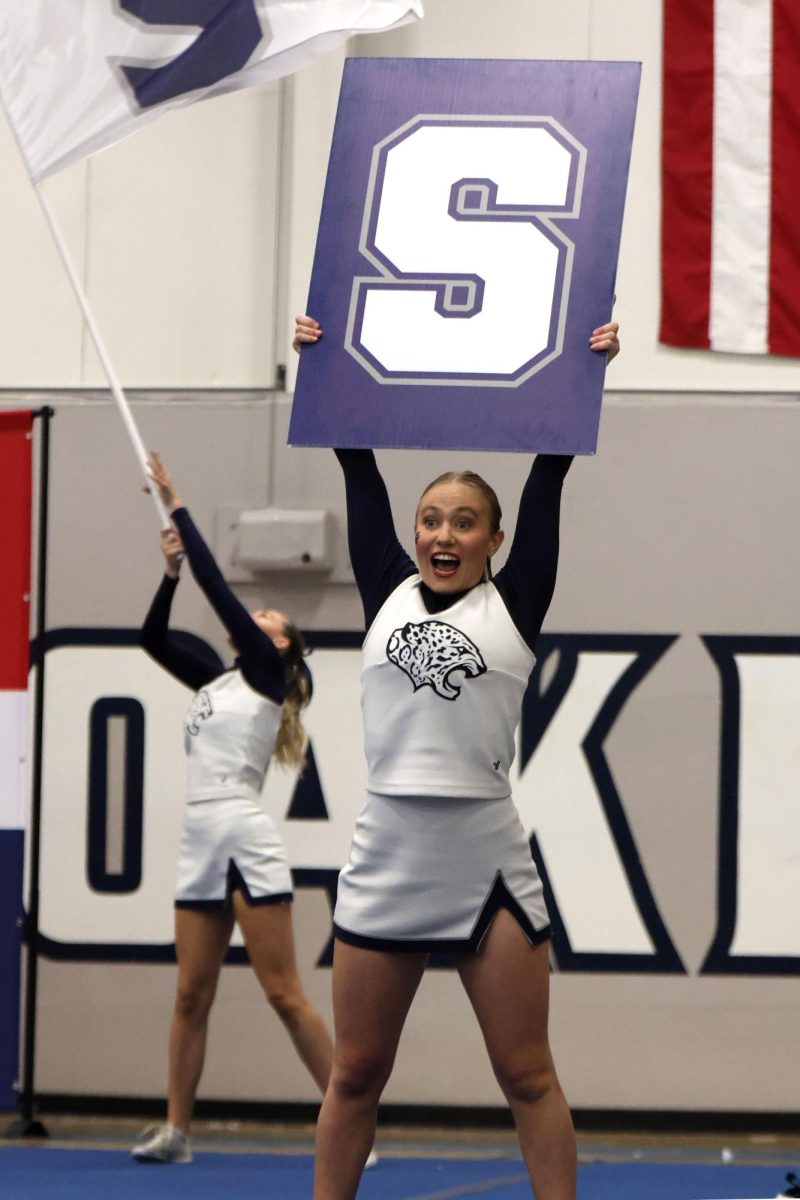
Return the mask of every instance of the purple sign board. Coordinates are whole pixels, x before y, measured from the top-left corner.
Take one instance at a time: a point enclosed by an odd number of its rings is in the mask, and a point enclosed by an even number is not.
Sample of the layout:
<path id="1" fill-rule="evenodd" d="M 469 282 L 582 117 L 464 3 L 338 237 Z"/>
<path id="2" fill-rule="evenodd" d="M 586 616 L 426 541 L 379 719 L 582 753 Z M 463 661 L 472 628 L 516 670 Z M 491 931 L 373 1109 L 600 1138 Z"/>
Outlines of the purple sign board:
<path id="1" fill-rule="evenodd" d="M 346 62 L 333 141 L 307 310 L 323 327 L 323 339 L 302 352 L 289 437 L 292 445 L 437 448 L 591 454 L 595 451 L 606 362 L 587 347 L 591 330 L 610 319 L 641 65 L 629 62 L 363 58 Z"/>

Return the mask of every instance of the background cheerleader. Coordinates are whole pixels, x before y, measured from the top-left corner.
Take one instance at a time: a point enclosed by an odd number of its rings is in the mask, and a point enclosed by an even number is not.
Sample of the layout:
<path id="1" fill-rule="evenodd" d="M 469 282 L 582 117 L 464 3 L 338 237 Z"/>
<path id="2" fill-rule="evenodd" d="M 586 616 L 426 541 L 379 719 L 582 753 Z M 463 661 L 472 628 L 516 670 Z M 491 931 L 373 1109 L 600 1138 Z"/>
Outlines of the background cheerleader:
<path id="1" fill-rule="evenodd" d="M 292 884 L 285 848 L 258 798 L 270 760 L 295 768 L 302 760 L 306 741 L 299 714 L 311 697 L 311 683 L 301 634 L 283 613 L 265 608 L 249 614 L 228 587 L 157 453 L 151 454 L 151 476 L 175 527 L 161 533 L 166 570 L 143 626 L 141 644 L 156 661 L 195 692 L 184 725 L 187 756 L 187 798 L 178 869 L 174 924 L 179 979 L 170 1036 L 167 1124 L 147 1129 L 132 1154 L 141 1162 L 189 1162 L 191 1158 L 187 1135 L 204 1060 L 208 1017 L 235 922 L 240 926 L 251 964 L 267 998 L 285 1026 L 302 1061 L 323 1093 L 328 1083 L 332 1051 L 330 1037 L 321 1018 L 304 993 L 296 968 L 291 917 Z M 184 555 L 195 578 L 226 629 L 238 657 L 229 669 L 210 647 L 202 650 L 167 628 Z"/>

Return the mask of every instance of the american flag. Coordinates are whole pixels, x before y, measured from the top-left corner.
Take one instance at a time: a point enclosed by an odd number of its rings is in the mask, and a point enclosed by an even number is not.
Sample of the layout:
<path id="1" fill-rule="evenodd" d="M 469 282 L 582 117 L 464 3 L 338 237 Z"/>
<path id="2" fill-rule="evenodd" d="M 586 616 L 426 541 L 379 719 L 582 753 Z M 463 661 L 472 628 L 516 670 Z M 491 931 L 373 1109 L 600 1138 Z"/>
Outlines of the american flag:
<path id="1" fill-rule="evenodd" d="M 796 0 L 664 0 L 663 124 L 662 129 L 662 284 L 661 341 L 672 345 L 751 354 L 800 355 L 800 3 Z"/>

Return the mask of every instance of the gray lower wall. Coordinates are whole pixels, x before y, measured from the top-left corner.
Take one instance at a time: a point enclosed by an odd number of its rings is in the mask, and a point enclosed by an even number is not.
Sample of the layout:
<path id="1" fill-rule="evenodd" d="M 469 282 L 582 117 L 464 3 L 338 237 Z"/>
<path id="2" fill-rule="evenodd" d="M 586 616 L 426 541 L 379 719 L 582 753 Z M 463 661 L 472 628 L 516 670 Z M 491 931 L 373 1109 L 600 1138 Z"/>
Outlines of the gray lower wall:
<path id="1" fill-rule="evenodd" d="M 768 690 L 743 688 L 741 755 L 749 773 L 738 846 L 749 925 L 767 931 L 747 974 L 702 971 L 718 927 L 718 884 L 731 862 L 718 853 L 723 680 L 703 636 L 786 638 L 763 661 L 784 664 L 786 696 L 796 692 L 798 575 L 795 447 L 800 441 L 800 408 L 796 397 L 612 394 L 606 398 L 598 456 L 575 462 L 566 483 L 559 582 L 545 631 L 554 635 L 633 635 L 644 648 L 655 635 L 672 635 L 670 646 L 627 697 L 604 739 L 605 757 L 653 899 L 685 973 L 581 968 L 555 961 L 551 1021 L 554 1048 L 567 1095 L 575 1107 L 797 1111 L 797 1079 L 791 1066 L 800 997 L 800 850 L 800 818 L 777 799 L 771 744 L 759 739 L 759 712 L 777 713 L 779 744 L 796 744 L 797 709 Z M 358 631 L 361 608 L 348 574 L 343 528 L 343 489 L 332 453 L 286 448 L 289 399 L 279 394 L 203 394 L 179 398 L 151 396 L 133 399 L 145 442 L 163 452 L 199 524 L 214 545 L 216 510 L 232 506 L 327 507 L 336 517 L 339 539 L 335 577 L 273 575 L 239 589 L 244 601 L 287 608 L 307 630 Z M 3 406 L 45 400 L 53 405 L 48 628 L 131 629 L 139 625 L 160 574 L 157 522 L 116 414 L 106 399 L 5 394 Z M 160 1096 L 165 1086 L 166 1041 L 175 980 L 174 967 L 163 964 L 57 960 L 46 956 L 41 963 L 37 1087 L 44 1092 Z M 80 705 L 98 670 L 100 691 L 131 686 L 130 666 L 109 654 L 107 668 L 54 665 L 48 679 L 42 930 L 74 927 L 74 941 L 105 943 L 109 932 L 91 932 L 99 897 L 87 897 L 70 855 L 84 836 L 85 770 Z M 357 655 L 351 651 L 342 670 L 319 655 L 311 728 L 332 823 L 286 821 L 290 784 L 277 780 L 270 802 L 296 867 L 339 867 L 360 800 L 361 774 Z M 411 1012 L 386 1101 L 484 1105 L 501 1102 L 472 1016 L 453 972 L 429 971 Z M 201 1096 L 290 1102 L 314 1099 L 315 1091 L 246 967 L 226 967 L 214 1011 Z M 516 791 L 524 819 L 543 841 L 548 862 L 574 854 L 581 876 L 562 870 L 559 895 L 593 907 L 599 941 L 616 937 L 606 868 L 588 830 L 559 833 L 557 804 L 567 768 L 557 765 L 525 768 Z M 147 803 L 160 830 L 158 906 L 134 916 L 157 943 L 169 942 L 171 872 L 180 813 L 180 696 L 166 691 L 156 671 L 140 684 L 152 714 L 176 711 L 174 733 L 158 718 L 159 761 L 149 776 Z M 329 903 L 323 889 L 298 889 L 295 918 L 300 970 L 313 999 L 329 1017 L 329 971 L 315 966 L 329 933 Z M 399 530 L 409 536 L 416 496 L 454 455 L 396 451 L 381 455 Z M 528 462 L 515 456 L 473 455 L 468 463 L 496 484 L 510 529 Z M 225 650 L 219 628 L 189 580 L 181 584 L 175 622 Z M 797 755 L 784 770 L 800 786 Z M 742 838 L 761 840 L 754 860 Z M 570 743 L 570 771 L 582 760 Z"/>

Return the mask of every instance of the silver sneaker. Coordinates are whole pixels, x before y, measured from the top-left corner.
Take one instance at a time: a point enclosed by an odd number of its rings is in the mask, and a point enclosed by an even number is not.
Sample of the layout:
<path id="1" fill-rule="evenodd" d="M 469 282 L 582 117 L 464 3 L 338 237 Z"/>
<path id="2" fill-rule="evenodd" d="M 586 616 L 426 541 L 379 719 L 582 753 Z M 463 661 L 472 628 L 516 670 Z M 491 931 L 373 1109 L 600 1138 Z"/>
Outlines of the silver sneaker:
<path id="1" fill-rule="evenodd" d="M 146 1163 L 188 1163 L 192 1161 L 192 1156 L 187 1135 L 167 1123 L 163 1125 L 155 1125 L 144 1130 L 137 1145 L 132 1152 L 132 1157 L 138 1161 Z"/>

